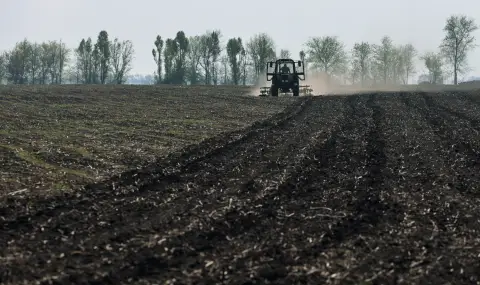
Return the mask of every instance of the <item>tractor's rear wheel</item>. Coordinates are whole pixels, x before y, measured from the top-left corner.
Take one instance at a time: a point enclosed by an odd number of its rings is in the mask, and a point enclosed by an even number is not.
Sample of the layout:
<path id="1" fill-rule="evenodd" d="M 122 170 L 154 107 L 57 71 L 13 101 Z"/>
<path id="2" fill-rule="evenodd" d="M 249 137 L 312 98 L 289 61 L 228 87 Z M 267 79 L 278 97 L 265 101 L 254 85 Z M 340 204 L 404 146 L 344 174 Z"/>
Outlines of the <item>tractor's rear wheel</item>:
<path id="1" fill-rule="evenodd" d="M 278 97 L 278 87 L 272 86 L 271 89 L 271 95 L 275 97 Z"/>
<path id="2" fill-rule="evenodd" d="M 293 88 L 293 96 L 297 97 L 298 95 L 299 97 L 299 87 L 295 87 L 297 88 Z"/>

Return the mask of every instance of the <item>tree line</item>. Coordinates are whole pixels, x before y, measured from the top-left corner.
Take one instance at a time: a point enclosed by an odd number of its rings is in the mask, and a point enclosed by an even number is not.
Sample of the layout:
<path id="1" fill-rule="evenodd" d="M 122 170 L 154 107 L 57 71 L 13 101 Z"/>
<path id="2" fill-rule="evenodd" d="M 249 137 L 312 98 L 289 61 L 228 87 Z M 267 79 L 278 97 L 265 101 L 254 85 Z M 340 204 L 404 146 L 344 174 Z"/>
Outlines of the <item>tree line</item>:
<path id="1" fill-rule="evenodd" d="M 154 84 L 202 84 L 209 85 L 228 84 L 241 85 L 254 84 L 264 75 L 267 62 L 279 58 L 298 58 L 305 61 L 308 70 L 325 73 L 345 84 L 408 84 L 410 79 L 416 73 L 415 60 L 420 59 L 428 71 L 428 82 L 433 83 L 442 83 L 448 75 L 453 75 L 454 84 L 458 84 L 458 75 L 468 72 L 468 53 L 475 48 L 475 38 L 473 34 L 478 28 L 474 20 L 464 15 L 451 15 L 446 21 L 443 30 L 445 34 L 439 45 L 438 50 L 420 54 L 412 44 L 397 44 L 388 36 L 382 37 L 378 43 L 361 42 L 355 43 L 352 49 L 348 50 L 339 38 L 334 36 L 313 37 L 307 40 L 302 51 L 296 56 L 292 56 L 289 50 L 283 49 L 278 50 L 274 40 L 266 33 L 258 33 L 246 41 L 238 37 L 224 39 L 220 30 L 208 31 L 201 35 L 188 36 L 181 30 L 172 38 L 166 38 L 158 34 L 152 43 L 152 59 L 155 63 Z M 26 39 L 16 44 L 14 48 L 0 55 L 0 81 L 12 84 L 60 84 L 67 83 L 90 84 L 121 84 L 125 83 L 132 68 L 135 50 L 131 41 L 115 39 L 111 40 L 107 31 L 101 30 L 94 42 L 91 38 L 82 39 L 76 48 L 68 48 L 60 41 L 33 43 Z"/>
<path id="2" fill-rule="evenodd" d="M 26 39 L 16 44 L 13 49 L 0 55 L 0 83 L 5 82 L 11 84 L 61 84 L 68 83 L 91 84 L 103 84 L 110 83 L 121 84 L 125 83 L 128 73 L 131 69 L 134 53 L 132 41 L 121 41 L 117 38 L 110 40 L 107 31 L 101 31 L 95 43 L 91 38 L 82 39 L 76 49 L 67 48 L 61 41 L 51 41 L 39 43 L 31 42 Z"/>

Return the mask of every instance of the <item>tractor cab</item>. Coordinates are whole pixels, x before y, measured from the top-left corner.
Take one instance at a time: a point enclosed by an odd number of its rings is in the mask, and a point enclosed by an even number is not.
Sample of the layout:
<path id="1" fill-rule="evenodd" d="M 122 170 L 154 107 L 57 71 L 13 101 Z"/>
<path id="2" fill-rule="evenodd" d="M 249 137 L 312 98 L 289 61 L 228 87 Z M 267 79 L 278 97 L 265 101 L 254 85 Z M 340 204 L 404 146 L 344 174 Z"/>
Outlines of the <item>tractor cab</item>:
<path id="1" fill-rule="evenodd" d="M 304 70 L 304 66 L 302 61 L 295 61 L 291 59 L 277 59 L 279 60 L 268 62 L 267 65 L 267 80 L 270 81 L 273 76 L 290 74 L 299 76 L 299 75 L 304 77 L 299 79 L 304 80 L 305 75 Z"/>
<path id="2" fill-rule="evenodd" d="M 284 62 L 278 65 L 279 73 L 282 74 L 289 74 L 294 73 L 295 69 L 295 64 L 291 62 Z"/>

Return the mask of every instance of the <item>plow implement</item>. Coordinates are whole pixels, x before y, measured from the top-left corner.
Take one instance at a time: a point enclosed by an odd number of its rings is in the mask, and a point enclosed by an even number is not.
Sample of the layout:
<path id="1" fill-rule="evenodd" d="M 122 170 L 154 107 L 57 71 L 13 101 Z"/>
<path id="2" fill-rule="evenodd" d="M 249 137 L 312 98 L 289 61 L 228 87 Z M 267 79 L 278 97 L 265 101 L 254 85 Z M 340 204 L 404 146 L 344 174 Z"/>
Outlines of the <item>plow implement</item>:
<path id="1" fill-rule="evenodd" d="M 299 95 L 307 96 L 311 96 L 313 94 L 313 90 L 310 85 L 300 85 L 299 88 Z M 273 96 L 270 91 L 271 89 L 271 87 L 261 87 L 259 96 L 263 97 L 270 96 L 270 95 Z M 287 94 L 292 93 L 291 91 L 283 92 L 280 91 L 280 93 Z"/>

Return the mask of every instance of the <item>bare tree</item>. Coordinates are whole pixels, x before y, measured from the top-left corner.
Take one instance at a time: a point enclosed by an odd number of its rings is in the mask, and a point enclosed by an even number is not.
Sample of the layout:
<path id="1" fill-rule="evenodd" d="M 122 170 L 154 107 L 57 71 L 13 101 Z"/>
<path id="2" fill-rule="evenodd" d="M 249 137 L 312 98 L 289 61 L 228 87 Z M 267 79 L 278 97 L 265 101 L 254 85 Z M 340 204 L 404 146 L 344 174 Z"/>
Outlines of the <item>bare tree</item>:
<path id="1" fill-rule="evenodd" d="M 304 50 L 301 50 L 299 53 L 299 57 L 302 62 L 303 62 L 304 66 L 304 69 L 306 73 L 308 69 L 307 62 L 305 61 L 306 57 L 306 54 Z"/>
<path id="2" fill-rule="evenodd" d="M 307 61 L 312 64 L 312 67 L 321 69 L 323 71 L 328 74 L 337 74 L 345 70 L 346 65 L 347 61 L 347 56 L 344 47 L 343 43 L 340 42 L 337 37 L 327 36 L 323 37 L 315 37 L 308 40 L 306 44 L 308 57 Z"/>
<path id="3" fill-rule="evenodd" d="M 305 51 L 301 50 L 299 53 L 300 60 L 305 61 L 306 54 Z"/>
<path id="4" fill-rule="evenodd" d="M 95 45 L 95 49 L 98 53 L 97 52 L 98 58 L 98 69 L 99 81 L 101 84 L 105 84 L 108 76 L 110 64 L 110 42 L 108 32 L 103 29 L 99 34 Z"/>
<path id="5" fill-rule="evenodd" d="M 280 52 L 280 58 L 291 58 L 291 54 L 289 50 L 285 49 L 281 49 Z"/>
<path id="6" fill-rule="evenodd" d="M 204 34 L 200 38 L 200 49 L 201 59 L 200 64 L 204 70 L 204 76 L 205 84 L 207 85 L 212 83 L 216 84 L 216 64 L 220 55 L 221 51 L 220 41 L 221 35 L 220 31 L 217 30 L 212 32 L 208 32 Z"/>
<path id="7" fill-rule="evenodd" d="M 381 40 L 381 45 L 375 45 L 373 51 L 373 58 L 375 66 L 375 70 L 385 84 L 388 82 L 389 77 L 389 73 L 390 73 L 393 60 L 394 52 L 394 47 L 391 38 L 385 35 Z"/>
<path id="8" fill-rule="evenodd" d="M 40 46 L 41 51 L 40 60 L 39 80 L 41 84 L 46 84 L 47 82 L 49 71 L 49 51 L 50 47 L 49 43 L 43 42 Z"/>
<path id="9" fill-rule="evenodd" d="M 190 66 L 188 66 L 187 59 L 189 58 L 190 40 L 183 31 L 178 31 L 175 38 L 169 38 L 164 41 L 158 34 L 155 41 L 155 48 L 151 50 L 157 67 L 155 76 L 157 84 L 163 83 L 172 84 L 184 84 L 190 77 Z M 162 65 L 164 70 L 164 77 L 162 81 Z M 163 54 L 163 60 L 161 59 Z M 196 72 L 195 77 L 196 79 Z"/>
<path id="10" fill-rule="evenodd" d="M 404 62 L 404 76 L 403 83 L 408 85 L 409 79 L 413 74 L 415 74 L 415 68 L 414 59 L 417 55 L 417 51 L 413 45 L 411 44 L 407 44 L 401 47 L 402 58 Z"/>
<path id="11" fill-rule="evenodd" d="M 65 67 L 70 61 L 70 54 L 71 50 L 67 48 L 65 44 L 61 42 L 50 41 L 48 42 L 44 42 L 39 45 L 33 46 L 33 50 L 37 50 L 37 52 L 32 52 L 32 56 L 35 56 L 36 59 L 31 58 L 30 62 L 32 67 L 35 65 L 37 70 L 35 73 L 36 75 L 35 82 L 42 84 L 47 84 L 49 77 L 51 84 L 61 84 L 63 81 L 63 75 Z M 38 53 L 38 56 L 34 54 Z M 35 64 L 33 63 L 39 61 Z"/>
<path id="12" fill-rule="evenodd" d="M 454 84 L 457 85 L 458 74 L 462 74 L 466 71 L 467 65 L 467 55 L 469 51 L 473 49 L 475 38 L 472 34 L 478 28 L 473 19 L 470 19 L 463 15 L 454 15 L 447 18 L 444 30 L 446 34 L 440 46 L 442 54 L 445 58 L 452 66 L 454 77 Z"/>
<path id="13" fill-rule="evenodd" d="M 399 47 L 393 47 L 390 66 L 389 76 L 391 80 L 392 83 L 396 84 L 400 84 L 404 78 L 405 70 L 405 63 L 403 51 L 403 47 L 401 46 L 397 46 Z"/>
<path id="14" fill-rule="evenodd" d="M 348 73 L 347 76 L 349 80 L 350 78 L 351 84 L 356 84 L 359 78 L 362 85 L 363 83 L 360 70 L 360 64 L 358 60 L 358 59 L 353 58 L 350 63 L 350 65 L 348 69 Z"/>
<path id="15" fill-rule="evenodd" d="M 355 43 L 352 54 L 353 60 L 353 64 L 352 71 L 355 78 L 355 74 L 359 74 L 362 85 L 364 85 L 370 71 L 370 68 L 372 53 L 373 52 L 372 47 L 369 43 L 365 42 Z"/>
<path id="16" fill-rule="evenodd" d="M 3 84 L 3 83 L 6 78 L 6 69 L 7 57 L 6 53 L 2 53 L 4 54 L 0 54 L 0 85 Z"/>
<path id="17" fill-rule="evenodd" d="M 245 87 L 246 84 L 248 75 L 247 72 L 247 68 L 249 65 L 249 60 L 247 52 L 245 48 L 243 46 L 242 49 L 240 52 L 239 62 L 241 78 L 242 82 Z"/>
<path id="18" fill-rule="evenodd" d="M 26 39 L 19 43 L 11 50 L 3 55 L 3 61 L 5 73 L 3 77 L 8 77 L 7 82 L 15 84 L 46 84 L 49 75 L 51 79 L 51 83 L 61 83 L 61 77 L 63 65 L 67 63 L 69 59 L 69 49 L 62 44 L 54 41 L 40 43 L 32 43 Z"/>
<path id="19" fill-rule="evenodd" d="M 443 66 L 442 55 L 440 54 L 435 53 L 431 52 L 427 52 L 429 53 L 424 54 L 421 58 L 424 62 L 426 68 L 428 69 L 429 73 L 429 79 L 430 83 L 437 84 L 442 83 L 443 81 Z"/>
<path id="20" fill-rule="evenodd" d="M 40 46 L 36 43 L 31 43 L 29 49 L 30 50 L 28 59 L 29 63 L 30 79 L 30 83 L 33 84 L 39 83 L 38 77 L 40 69 L 41 63 L 40 59 L 41 57 L 41 50 Z"/>
<path id="21" fill-rule="evenodd" d="M 227 85 L 229 81 L 228 72 L 229 59 L 228 56 L 225 55 L 220 58 L 221 68 L 222 73 L 223 71 L 223 79 L 222 84 Z"/>
<path id="22" fill-rule="evenodd" d="M 7 76 L 8 81 L 14 84 L 28 84 L 28 76 L 29 70 L 28 59 L 30 55 L 30 44 L 26 38 L 21 42 L 16 44 L 14 48 L 6 54 L 6 69 L 8 77 Z"/>
<path id="23" fill-rule="evenodd" d="M 267 62 L 276 58 L 275 48 L 275 44 L 273 40 L 269 35 L 264 33 L 254 35 L 247 43 L 246 48 L 248 53 L 252 61 L 254 68 L 254 75 L 258 80 L 259 76 L 265 72 Z"/>
<path id="24" fill-rule="evenodd" d="M 197 84 L 199 81 L 199 72 L 200 62 L 202 55 L 201 37 L 197 35 L 198 36 L 189 37 L 189 46 L 187 54 L 188 70 L 187 75 L 188 81 L 192 84 Z"/>
<path id="25" fill-rule="evenodd" d="M 223 46 L 221 42 L 222 40 L 222 34 L 220 30 L 217 30 L 213 32 L 216 34 L 216 39 L 214 40 L 215 46 L 214 44 L 215 48 L 213 49 L 212 58 L 212 72 L 211 72 L 214 85 L 217 85 L 219 80 L 218 75 L 218 71 L 219 69 L 218 64 L 220 56 L 223 50 Z"/>
<path id="26" fill-rule="evenodd" d="M 164 44 L 164 42 L 160 35 L 157 35 L 155 42 L 154 41 L 155 48 L 152 49 L 152 54 L 155 62 L 157 66 L 156 73 L 156 84 L 160 84 L 162 81 L 162 58 L 161 58 L 163 50 Z"/>
<path id="27" fill-rule="evenodd" d="M 200 65 L 202 66 L 204 73 L 204 81 L 205 85 L 207 85 L 211 84 L 211 71 L 213 47 L 213 42 L 215 35 L 216 34 L 211 34 L 207 32 L 207 33 L 200 36 Z"/>
<path id="28" fill-rule="evenodd" d="M 81 78 L 80 70 L 78 69 L 76 64 L 72 65 L 70 65 L 66 67 L 65 72 L 64 70 L 63 82 L 68 83 L 80 84 L 81 82 Z"/>
<path id="29" fill-rule="evenodd" d="M 242 40 L 241 38 L 232 38 L 228 40 L 226 49 L 228 60 L 229 66 L 230 64 L 231 74 L 233 84 L 237 85 L 239 84 L 241 72 L 240 67 L 241 52 L 244 50 Z"/>
<path id="30" fill-rule="evenodd" d="M 120 42 L 116 37 L 113 42 L 110 46 L 111 68 L 113 80 L 116 84 L 122 84 L 126 82 L 127 76 L 131 70 L 134 53 L 133 43 L 128 40 Z"/>
<path id="31" fill-rule="evenodd" d="M 80 76 L 80 82 L 83 82 L 84 84 L 88 84 L 92 83 L 92 45 L 91 38 L 86 39 L 88 40 L 82 39 L 78 47 L 75 51 L 77 60 L 77 68 L 79 72 Z"/>
<path id="32" fill-rule="evenodd" d="M 165 47 L 163 51 L 164 61 L 164 69 L 165 73 L 163 81 L 163 83 L 170 84 L 175 83 L 176 80 L 175 75 L 176 77 L 175 66 L 175 59 L 178 53 L 178 47 L 176 42 L 175 39 L 167 38 L 165 42 Z"/>
<path id="33" fill-rule="evenodd" d="M 57 84 L 62 84 L 63 80 L 63 75 L 65 67 L 69 62 L 70 61 L 71 49 L 67 48 L 65 44 L 66 43 L 64 43 L 60 41 L 58 44 L 58 62 L 57 60 L 58 65 L 56 66 L 57 74 Z"/>
<path id="34" fill-rule="evenodd" d="M 92 40 L 89 36 L 88 40 L 82 39 L 79 46 L 75 51 L 77 59 L 77 67 L 79 68 L 81 76 L 81 81 L 85 84 L 96 84 L 100 83 L 101 69 L 101 62 L 102 58 L 101 53 L 97 44 L 93 44 Z M 52 55 L 55 55 L 54 61 L 53 65 L 56 66 L 58 59 L 57 52 L 52 52 Z M 56 72 L 52 72 L 52 83 L 57 82 L 56 76 Z"/>
<path id="35" fill-rule="evenodd" d="M 54 41 L 50 41 L 49 43 L 48 56 L 48 71 L 50 75 L 50 80 L 52 85 L 53 84 L 57 81 L 57 76 L 56 67 L 58 64 L 59 59 L 58 58 L 58 54 L 59 54 L 58 50 L 58 46 Z"/>

